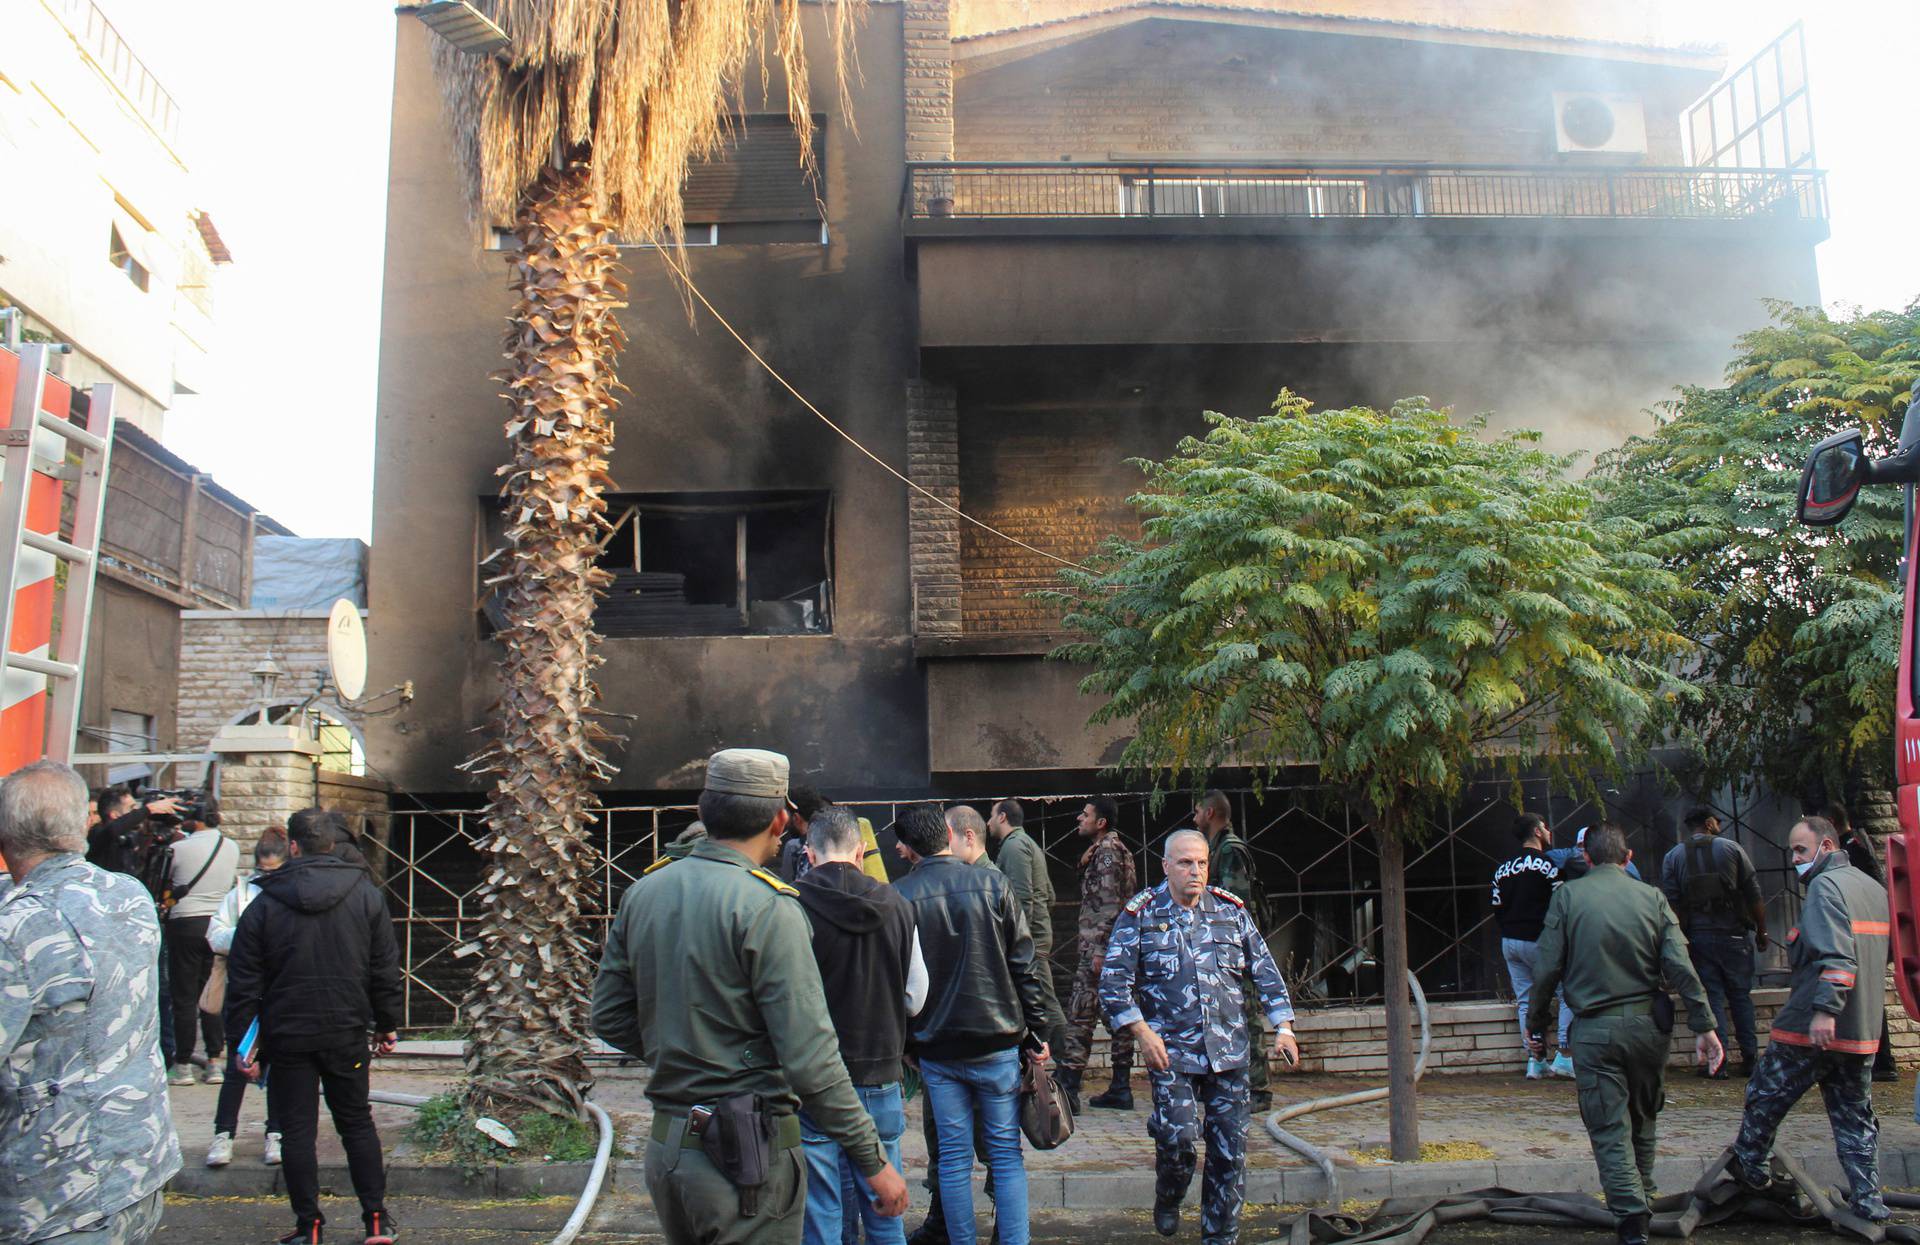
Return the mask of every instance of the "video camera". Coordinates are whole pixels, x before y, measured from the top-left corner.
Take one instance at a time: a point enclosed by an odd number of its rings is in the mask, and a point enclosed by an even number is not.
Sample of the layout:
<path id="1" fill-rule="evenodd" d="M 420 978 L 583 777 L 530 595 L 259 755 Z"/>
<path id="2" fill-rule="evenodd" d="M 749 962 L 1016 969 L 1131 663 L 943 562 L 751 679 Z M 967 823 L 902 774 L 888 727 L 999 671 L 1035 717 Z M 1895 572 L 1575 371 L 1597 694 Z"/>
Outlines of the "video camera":
<path id="1" fill-rule="evenodd" d="M 152 814 L 149 820 L 164 825 L 178 825 L 189 821 L 200 822 L 205 820 L 208 796 L 204 789 L 169 789 L 149 788 L 136 793 L 135 798 L 143 806 L 163 799 L 175 801 L 178 810 L 172 814 Z"/>

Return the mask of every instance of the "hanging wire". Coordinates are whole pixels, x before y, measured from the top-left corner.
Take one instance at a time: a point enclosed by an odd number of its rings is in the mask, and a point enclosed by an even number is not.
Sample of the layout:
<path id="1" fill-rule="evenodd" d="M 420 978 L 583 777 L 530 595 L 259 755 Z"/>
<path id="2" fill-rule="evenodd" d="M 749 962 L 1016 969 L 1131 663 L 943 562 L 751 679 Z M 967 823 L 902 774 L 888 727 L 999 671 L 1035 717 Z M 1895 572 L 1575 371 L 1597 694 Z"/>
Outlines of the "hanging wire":
<path id="1" fill-rule="evenodd" d="M 653 248 L 690 295 L 709 311 L 719 323 L 760 366 L 808 410 L 862 454 L 909 488 L 965 521 L 1020 548 L 1071 568 L 1091 573 L 1091 568 L 1065 557 L 1025 542 L 965 512 L 907 477 L 868 448 L 819 409 L 756 350 L 719 310 L 713 305 L 693 282 L 690 275 L 675 259 L 666 245 Z"/>

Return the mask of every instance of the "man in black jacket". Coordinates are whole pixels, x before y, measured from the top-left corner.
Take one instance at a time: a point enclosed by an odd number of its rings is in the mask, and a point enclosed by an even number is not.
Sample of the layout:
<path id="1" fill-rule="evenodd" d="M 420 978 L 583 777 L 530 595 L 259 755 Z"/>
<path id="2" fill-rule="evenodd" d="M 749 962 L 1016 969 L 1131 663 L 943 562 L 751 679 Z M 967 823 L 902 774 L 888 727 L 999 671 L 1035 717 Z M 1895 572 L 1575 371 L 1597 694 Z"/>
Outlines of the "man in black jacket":
<path id="1" fill-rule="evenodd" d="M 1041 1036 L 1048 1027 L 1045 988 L 1035 969 L 1032 938 L 1009 883 L 998 871 L 971 867 L 954 855 L 950 828 L 937 807 L 917 806 L 902 816 L 897 833 L 919 862 L 895 887 L 913 908 L 930 979 L 928 1003 L 914 1020 L 909 1046 L 917 1055 L 940 1146 L 938 1189 L 951 1245 L 976 1245 L 971 1169 L 976 1114 L 982 1122 L 995 1194 L 1000 1245 L 1029 1245 L 1027 1180 L 1021 1154 L 1017 1109 L 1023 1043 L 1043 1059 L 1049 1053 Z"/>
<path id="2" fill-rule="evenodd" d="M 1514 832 L 1521 854 L 1497 866 L 1492 878 L 1491 903 L 1501 935 L 1503 957 L 1508 969 L 1517 1004 L 1522 1048 L 1526 1048 L 1527 1020 L 1539 940 L 1548 906 L 1561 881 L 1561 870 L 1547 853 L 1553 839 L 1544 819 L 1538 813 L 1524 812 L 1515 821 Z M 1569 1053 L 1570 1011 L 1562 1000 L 1559 1013 L 1558 1052 L 1552 1064 L 1528 1051 L 1526 1079 L 1537 1080 L 1548 1074 L 1571 1078 L 1575 1074 Z"/>
<path id="3" fill-rule="evenodd" d="M 900 1141 L 905 1125 L 901 1080 L 907 1021 L 924 1003 L 928 983 L 909 906 L 891 887 L 866 876 L 860 865 L 865 846 L 855 815 L 838 807 L 816 806 L 806 836 L 807 867 L 797 887 L 811 928 L 812 947 L 842 1055 L 858 1096 L 875 1125 L 887 1157 L 897 1170 L 901 1166 Z M 902 1218 L 882 1216 L 858 1190 L 852 1163 L 843 1149 L 802 1110 L 800 1117 L 808 1174 L 803 1245 L 840 1245 L 847 1220 L 864 1221 L 868 1245 L 901 1245 L 905 1240 Z"/>
<path id="4" fill-rule="evenodd" d="M 397 947 L 387 906 L 363 869 L 332 854 L 345 826 L 337 813 L 290 818 L 290 861 L 259 880 L 260 893 L 238 923 L 230 956 L 226 1019 L 231 1034 L 242 1035 L 258 1020 L 257 1046 L 239 1066 L 257 1080 L 263 1064 L 270 1067 L 270 1108 L 283 1129 L 284 1178 L 296 1220 L 294 1231 L 278 1239 L 286 1245 L 320 1245 L 322 1228 L 315 1143 L 321 1090 L 347 1154 L 352 1183 L 363 1207 L 366 1245 L 391 1245 L 396 1231 L 384 1201 L 386 1181 L 379 1139 L 368 1102 L 370 1055 L 390 1052 L 396 1039 L 402 998 Z"/>

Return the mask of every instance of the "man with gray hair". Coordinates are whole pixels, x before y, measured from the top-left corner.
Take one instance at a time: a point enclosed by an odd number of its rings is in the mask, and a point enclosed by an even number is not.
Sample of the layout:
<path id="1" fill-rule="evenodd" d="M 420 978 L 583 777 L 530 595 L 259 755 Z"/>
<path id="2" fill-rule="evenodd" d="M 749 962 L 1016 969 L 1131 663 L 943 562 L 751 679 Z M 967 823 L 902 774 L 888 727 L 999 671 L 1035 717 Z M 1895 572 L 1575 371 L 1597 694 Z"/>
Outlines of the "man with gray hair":
<path id="1" fill-rule="evenodd" d="M 157 998 L 160 931 L 152 899 L 137 880 L 86 863 L 88 787 L 71 768 L 46 760 L 17 770 L 0 784 L 0 847 L 15 886 L 0 906 L 0 1172 L 0 1239 L 44 1245 L 142 1245 L 160 1225 L 164 1185 L 181 1166 L 159 1047 Z"/>
<path id="2" fill-rule="evenodd" d="M 1186 828 L 1167 836 L 1163 860 L 1166 881 L 1128 900 L 1113 925 L 1099 982 L 1099 999 L 1111 1032 L 1129 1031 L 1148 1068 L 1154 1104 L 1147 1128 L 1156 1145 L 1155 1228 L 1166 1237 L 1178 1231 L 1179 1210 L 1195 1171 L 1203 1111 L 1206 1152 L 1200 1232 L 1206 1245 L 1231 1245 L 1236 1240 L 1243 1195 L 1250 1103 L 1249 1064 L 1256 1055 L 1247 1024 L 1244 991 L 1250 982 L 1276 1032 L 1273 1053 L 1291 1067 L 1298 1063 L 1298 1047 L 1290 1026 L 1294 1015 L 1283 978 L 1241 897 L 1208 883 L 1209 847 L 1205 834 Z"/>

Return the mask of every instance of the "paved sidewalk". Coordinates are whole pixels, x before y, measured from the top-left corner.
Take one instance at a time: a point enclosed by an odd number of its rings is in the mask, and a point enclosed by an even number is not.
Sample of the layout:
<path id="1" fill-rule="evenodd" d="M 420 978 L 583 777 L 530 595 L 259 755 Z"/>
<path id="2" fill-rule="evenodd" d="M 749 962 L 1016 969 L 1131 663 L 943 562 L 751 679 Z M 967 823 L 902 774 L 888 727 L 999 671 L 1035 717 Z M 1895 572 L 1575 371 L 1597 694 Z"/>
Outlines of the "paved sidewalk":
<path id="1" fill-rule="evenodd" d="M 1387 1143 L 1385 1102 L 1304 1116 L 1287 1124 L 1291 1132 L 1328 1149 L 1340 1167 L 1342 1195 L 1353 1201 L 1436 1194 L 1494 1185 L 1543 1191 L 1596 1190 L 1597 1180 L 1570 1081 L 1527 1082 L 1516 1077 L 1448 1075 L 1421 1083 L 1422 1141 L 1477 1144 L 1493 1156 L 1456 1162 L 1397 1165 L 1356 1160 L 1354 1151 Z M 1058 1151 L 1026 1154 L 1036 1208 L 1137 1209 L 1151 1205 L 1152 1145 L 1145 1132 L 1148 1098 L 1144 1078 L 1135 1082 L 1135 1112 L 1088 1111 L 1073 1141 Z M 1690 1184 L 1730 1141 L 1738 1125 L 1744 1081 L 1707 1082 L 1681 1073 L 1669 1076 L 1669 1105 L 1661 1118 L 1659 1183 L 1671 1192 Z M 379 1106 L 375 1111 L 392 1163 L 395 1196 L 521 1196 L 578 1189 L 585 1164 L 503 1166 L 470 1184 L 448 1169 L 425 1166 L 403 1135 L 412 1113 L 408 1108 Z M 257 1196 L 278 1191 L 276 1173 L 259 1165 L 263 1100 L 249 1094 L 233 1166 L 216 1172 L 202 1166 L 216 1090 L 199 1086 L 171 1090 L 187 1166 L 174 1191 L 199 1195 Z M 628 1159 L 614 1179 L 623 1191 L 645 1194 L 638 1163 L 650 1125 L 643 1069 L 602 1067 L 594 1098 L 613 1115 Z M 1874 1086 L 1882 1129 L 1882 1177 L 1890 1187 L 1920 1187 L 1920 1127 L 1913 1120 L 1913 1072 L 1898 1083 Z M 1257 1123 L 1250 1142 L 1249 1201 L 1259 1203 L 1318 1203 L 1326 1194 L 1321 1174 L 1269 1139 Z M 1816 1092 L 1787 1118 L 1781 1145 L 1828 1179 L 1837 1173 L 1828 1126 Z M 452 1061 L 398 1060 L 376 1065 L 375 1087 L 429 1095 L 451 1086 L 459 1071 Z M 1355 1091 L 1369 1084 L 1352 1078 L 1294 1076 L 1275 1079 L 1282 1102 Z M 918 1102 L 909 1105 L 905 1155 L 917 1207 L 925 1203 L 917 1187 L 926 1169 Z M 345 1193 L 344 1157 L 329 1127 L 321 1128 L 321 1163 L 328 1181 Z"/>

